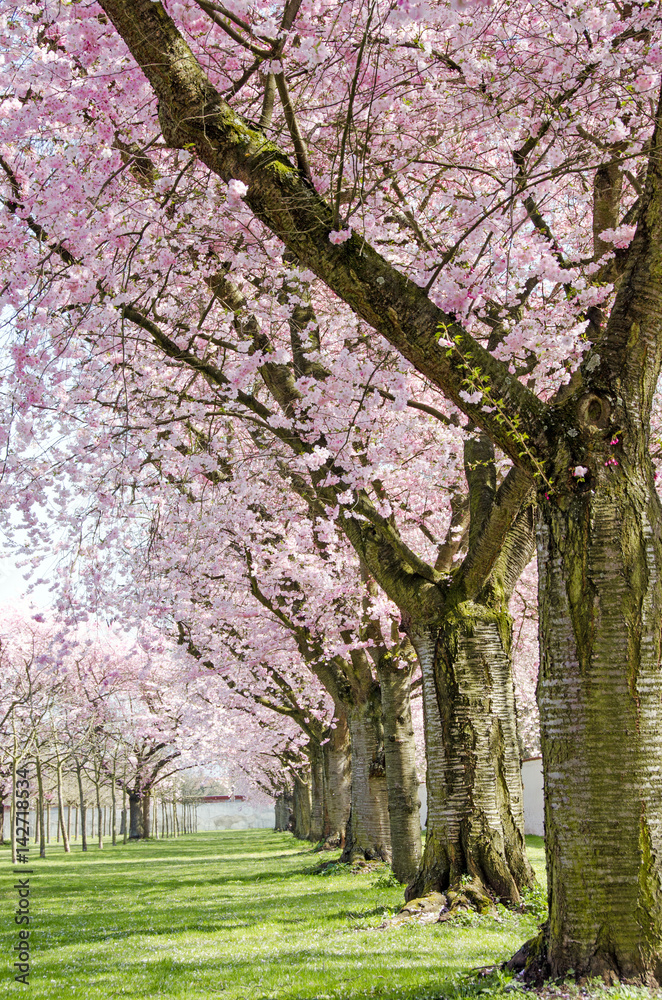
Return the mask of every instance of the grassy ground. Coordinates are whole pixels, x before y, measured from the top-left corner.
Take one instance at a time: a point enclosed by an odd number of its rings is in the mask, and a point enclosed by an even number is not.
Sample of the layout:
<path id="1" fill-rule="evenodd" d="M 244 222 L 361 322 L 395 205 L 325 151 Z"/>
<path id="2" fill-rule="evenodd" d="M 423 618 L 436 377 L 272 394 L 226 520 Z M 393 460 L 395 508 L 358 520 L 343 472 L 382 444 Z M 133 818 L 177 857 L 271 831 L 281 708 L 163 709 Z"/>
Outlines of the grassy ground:
<path id="1" fill-rule="evenodd" d="M 468 970 L 497 963 L 510 956 L 535 929 L 535 918 L 501 912 L 498 919 L 470 916 L 460 925 L 417 925 L 378 930 L 378 925 L 399 907 L 403 891 L 377 872 L 351 874 L 340 867 L 325 875 L 310 873 L 321 858 L 288 834 L 252 830 L 244 833 L 197 834 L 174 841 L 126 845 L 64 856 L 52 846 L 47 860 L 31 859 L 32 960 L 29 988 L 13 981 L 12 950 L 19 938 L 13 918 L 16 895 L 9 853 L 0 851 L 4 888 L 0 905 L 1 968 L 0 997 L 24 994 L 34 1000 L 69 998 L 105 1000 L 112 997 L 247 1000 L 414 1000 L 501 995 L 505 984 L 499 975 L 466 978 Z M 529 837 L 532 862 L 544 879 L 542 841 Z M 612 998 L 642 996 L 639 991 L 611 993 Z"/>

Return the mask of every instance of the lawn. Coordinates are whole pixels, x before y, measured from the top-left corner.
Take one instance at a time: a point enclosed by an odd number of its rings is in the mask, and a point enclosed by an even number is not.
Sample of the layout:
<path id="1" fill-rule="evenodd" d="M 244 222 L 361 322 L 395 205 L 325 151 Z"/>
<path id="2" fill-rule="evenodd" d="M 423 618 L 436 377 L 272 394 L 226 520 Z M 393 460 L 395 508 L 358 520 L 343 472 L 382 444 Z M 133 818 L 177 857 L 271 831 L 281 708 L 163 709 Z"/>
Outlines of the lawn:
<path id="1" fill-rule="evenodd" d="M 322 857 L 290 835 L 261 830 L 190 835 L 179 840 L 132 844 L 64 856 L 52 845 L 48 859 L 31 858 L 32 961 L 29 988 L 14 982 L 10 956 L 18 938 L 13 916 L 16 903 L 9 852 L 0 850 L 0 864 L 5 874 L 0 925 L 3 965 L 0 981 L 0 996 L 27 995 L 33 1000 L 79 997 L 83 1000 L 107 1000 L 112 997 L 247 1000 L 357 1000 L 364 997 L 409 1000 L 446 997 L 502 995 L 498 977 L 467 981 L 466 971 L 500 962 L 512 954 L 535 929 L 535 917 L 501 912 L 498 918 L 469 916 L 461 923 L 378 928 L 398 908 L 403 892 L 383 872 L 353 874 L 339 867 L 324 875 L 312 873 Z M 539 875 L 544 878 L 542 841 L 529 837 L 531 857 Z M 636 991 L 625 991 L 622 997 L 643 995 Z"/>

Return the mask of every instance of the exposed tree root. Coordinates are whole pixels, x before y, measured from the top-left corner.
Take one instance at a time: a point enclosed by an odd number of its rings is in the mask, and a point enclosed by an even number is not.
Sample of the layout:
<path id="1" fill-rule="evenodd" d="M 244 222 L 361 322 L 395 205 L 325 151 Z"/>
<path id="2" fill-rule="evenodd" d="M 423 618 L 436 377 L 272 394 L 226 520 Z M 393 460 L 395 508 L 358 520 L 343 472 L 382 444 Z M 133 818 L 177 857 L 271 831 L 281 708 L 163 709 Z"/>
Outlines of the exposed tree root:
<path id="1" fill-rule="evenodd" d="M 420 869 L 405 891 L 406 901 L 423 897 L 434 891 L 455 892 L 470 888 L 470 899 L 477 892 L 492 902 L 496 901 L 508 906 L 517 906 L 521 901 L 520 890 L 535 885 L 535 877 L 523 852 L 523 844 L 514 829 L 510 840 L 506 843 L 501 836 L 493 836 L 486 822 L 478 816 L 461 825 L 458 838 L 450 844 L 431 831 L 428 836 Z M 470 900 L 467 908 L 480 909 L 480 902 Z"/>
<path id="2" fill-rule="evenodd" d="M 434 922 L 447 922 L 459 914 L 471 911 L 483 915 L 496 914 L 495 902 L 478 879 L 469 880 L 465 878 L 444 892 L 432 891 L 413 899 L 410 898 L 396 916 L 389 921 L 390 927 L 410 921 L 427 923 Z"/>
<path id="3" fill-rule="evenodd" d="M 390 864 L 385 868 L 385 863 L 378 859 L 370 860 L 361 857 L 350 863 L 345 862 L 341 859 L 325 861 L 321 861 L 312 868 L 308 870 L 308 874 L 333 874 L 341 871 L 354 875 L 374 873 L 378 875 L 391 874 Z"/>
<path id="4" fill-rule="evenodd" d="M 659 987 L 658 979 L 651 973 L 633 978 L 622 973 L 614 956 L 607 951 L 599 951 L 591 957 L 585 968 L 570 970 L 566 976 L 556 979 L 548 961 L 546 953 L 546 926 L 543 926 L 536 936 L 523 944 L 513 957 L 501 967 L 515 974 L 520 982 L 532 988 L 541 989 L 545 983 L 549 986 L 550 981 L 559 984 L 569 978 L 574 978 L 580 988 L 591 980 L 601 979 L 607 987 L 623 983 L 653 988 Z"/>
<path id="5" fill-rule="evenodd" d="M 339 848 L 344 848 L 344 838 L 338 834 L 327 837 L 319 841 L 315 846 L 314 850 L 317 852 L 335 850 Z"/>
<path id="6" fill-rule="evenodd" d="M 550 978 L 550 970 L 545 951 L 545 929 L 543 928 L 535 937 L 525 942 L 512 958 L 503 964 L 503 968 L 517 975 L 518 980 L 532 986 L 541 987 L 544 982 Z"/>
<path id="7" fill-rule="evenodd" d="M 382 844 L 374 843 L 363 846 L 357 843 L 353 835 L 353 832 L 350 824 L 348 824 L 346 840 L 340 860 L 344 864 L 354 864 L 360 861 L 379 861 L 391 864 L 391 855 L 387 846 Z"/>

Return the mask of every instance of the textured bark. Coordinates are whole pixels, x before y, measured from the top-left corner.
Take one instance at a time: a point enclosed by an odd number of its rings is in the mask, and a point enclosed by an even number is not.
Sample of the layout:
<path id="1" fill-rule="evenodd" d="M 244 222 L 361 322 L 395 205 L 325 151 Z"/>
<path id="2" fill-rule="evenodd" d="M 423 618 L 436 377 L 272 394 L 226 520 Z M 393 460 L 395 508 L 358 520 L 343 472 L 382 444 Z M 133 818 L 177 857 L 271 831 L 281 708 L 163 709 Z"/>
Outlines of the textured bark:
<path id="1" fill-rule="evenodd" d="M 452 552 L 446 554 L 445 570 L 455 574 L 444 605 L 430 622 L 413 621 L 409 632 L 422 668 L 426 748 L 428 808 L 426 848 L 420 872 L 407 890 L 408 899 L 453 887 L 472 879 L 475 899 L 495 898 L 517 904 L 521 889 L 532 885 L 535 879 L 524 849 L 521 771 L 510 654 L 512 623 L 506 607 L 516 581 L 533 552 L 533 511 L 530 490 L 514 519 L 506 517 L 507 508 L 517 509 L 520 484 L 503 484 L 497 491 L 493 446 L 481 435 L 465 442 L 465 470 L 469 491 L 469 551 L 459 567 L 453 567 Z"/>
<path id="2" fill-rule="evenodd" d="M 351 806 L 351 744 L 347 715 L 343 711 L 336 714 L 336 725 L 330 732 L 329 739 L 323 746 L 326 794 L 325 801 L 324 834 L 326 846 L 339 846 L 344 848 Z"/>
<path id="3" fill-rule="evenodd" d="M 64 821 L 64 809 L 62 791 L 62 774 L 59 760 L 56 765 L 57 794 L 58 804 L 58 821 L 62 836 L 63 846 L 65 853 L 70 853 L 70 847 L 68 831 Z M 70 817 L 70 806 L 68 810 Z"/>
<path id="4" fill-rule="evenodd" d="M 318 740 L 310 739 L 308 745 L 308 756 L 310 763 L 311 785 L 311 809 L 310 828 L 308 837 L 313 843 L 318 844 L 323 840 L 324 832 L 324 821 L 326 790 L 323 750 Z"/>
<path id="5" fill-rule="evenodd" d="M 293 826 L 293 795 L 289 792 L 283 792 L 276 797 L 275 804 L 275 831 L 280 832 L 284 832 L 292 830 Z"/>
<path id="6" fill-rule="evenodd" d="M 76 762 L 76 771 L 79 794 L 80 810 L 81 836 L 81 847 L 82 851 L 87 851 L 86 811 L 86 807 L 82 781 L 82 766 Z"/>
<path id="7" fill-rule="evenodd" d="M 12 865 L 17 865 L 17 838 L 16 834 L 17 818 L 17 760 L 15 754 L 12 758 L 12 789 L 11 802 L 10 825 L 10 835 L 12 858 Z M 28 823 L 29 821 L 29 812 L 28 814 Z"/>
<path id="8" fill-rule="evenodd" d="M 103 808 L 101 804 L 101 793 L 99 776 L 97 775 L 95 782 L 95 789 L 97 808 L 97 842 L 99 850 L 103 849 Z"/>
<path id="9" fill-rule="evenodd" d="M 142 809 L 143 814 L 142 818 L 142 839 L 148 839 L 151 835 L 151 795 L 147 793 L 143 796 Z"/>
<path id="10" fill-rule="evenodd" d="M 117 828 L 116 805 L 116 775 L 115 770 L 113 770 L 111 780 L 111 817 L 112 815 L 111 823 L 112 845 L 116 847 L 117 839 Z"/>
<path id="11" fill-rule="evenodd" d="M 40 857 L 46 857 L 46 844 L 44 814 L 45 805 L 41 762 L 39 756 L 35 756 L 36 773 L 38 790 L 37 805 L 37 819 L 39 842 L 39 853 Z"/>
<path id="12" fill-rule="evenodd" d="M 293 809 L 294 819 L 293 834 L 298 839 L 305 840 L 309 839 L 311 826 L 311 813 L 312 809 L 311 792 L 311 781 L 309 772 L 294 773 Z"/>
<path id="13" fill-rule="evenodd" d="M 133 840 L 142 839 L 143 835 L 143 818 L 142 801 L 140 796 L 134 792 L 128 792 L 129 806 L 129 839 Z"/>
<path id="14" fill-rule="evenodd" d="M 538 541 L 541 662 L 538 688 L 545 783 L 545 811 L 550 920 L 530 956 L 543 972 L 593 974 L 653 984 L 662 982 L 662 786 L 662 705 L 660 697 L 662 602 L 662 516 L 650 454 L 650 415 L 662 364 L 662 102 L 661 95 L 636 230 L 605 330 L 557 405 L 552 423 L 557 441 L 548 465 L 548 478 L 557 484 L 553 492 L 540 496 L 542 522 Z M 580 481 L 571 474 L 580 463 L 586 469 Z"/>
<path id="15" fill-rule="evenodd" d="M 394 873 L 401 882 L 408 883 L 415 877 L 421 861 L 422 849 L 418 795 L 419 783 L 416 767 L 416 749 L 411 713 L 410 690 L 412 666 L 403 657 L 395 663 L 389 663 L 383 658 L 379 668 L 384 736 L 385 768 L 387 787 L 389 820 L 392 850 L 392 865 Z"/>
<path id="16" fill-rule="evenodd" d="M 442 809 L 445 798 L 443 778 L 444 770 L 443 736 L 434 675 L 434 665 L 436 644 L 433 630 L 424 628 L 419 631 L 413 629 L 409 632 L 421 665 L 425 745 L 427 769 L 426 774 L 427 809 L 425 848 L 420 869 L 412 883 L 408 887 L 405 894 L 406 899 L 420 897 L 434 891 L 441 891 L 446 887 L 443 870 L 443 851 L 438 861 L 439 846 L 442 828 Z"/>
<path id="17" fill-rule="evenodd" d="M 662 621 L 662 516 L 650 466 L 638 475 L 631 469 L 609 488 L 584 492 L 566 504 L 546 504 L 539 536 L 540 602 L 542 656 L 539 687 L 545 786 L 545 817 L 550 909 L 545 945 L 548 968 L 554 976 L 572 967 L 578 974 L 631 979 L 651 984 L 662 982 L 662 726 L 660 636 Z"/>
<path id="18" fill-rule="evenodd" d="M 391 861 L 391 846 L 382 721 L 379 688 L 375 684 L 368 698 L 348 708 L 348 720 L 351 738 L 351 828 L 341 860 L 347 862 L 361 858 Z"/>
<path id="19" fill-rule="evenodd" d="M 458 606 L 440 628 L 411 634 L 423 668 L 426 738 L 428 753 L 428 819 L 426 848 L 422 868 L 407 892 L 408 899 L 458 886 L 463 878 L 470 877 L 482 891 L 503 902 L 518 903 L 521 889 L 533 884 L 534 876 L 526 857 L 523 832 L 522 788 L 509 648 L 510 620 L 505 612 L 499 615 L 473 603 Z"/>

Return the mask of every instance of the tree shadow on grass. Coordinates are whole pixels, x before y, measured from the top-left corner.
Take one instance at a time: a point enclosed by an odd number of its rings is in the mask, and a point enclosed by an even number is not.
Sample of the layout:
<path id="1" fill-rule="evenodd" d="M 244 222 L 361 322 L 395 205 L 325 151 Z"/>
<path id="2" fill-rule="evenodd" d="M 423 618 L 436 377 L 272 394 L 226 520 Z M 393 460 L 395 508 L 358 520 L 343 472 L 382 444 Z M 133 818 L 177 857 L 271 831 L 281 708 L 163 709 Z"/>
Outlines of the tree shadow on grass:
<path id="1" fill-rule="evenodd" d="M 294 950 L 261 962 L 259 967 L 248 959 L 223 955 L 208 960 L 195 953 L 189 960 L 159 954 L 147 963 L 141 959 L 124 959 L 122 966 L 127 982 L 140 980 L 145 995 L 163 995 L 164 981 L 168 976 L 180 977 L 189 983 L 193 975 L 199 986 L 206 985 L 206 995 L 225 991 L 231 985 L 238 986 L 231 996 L 253 1000 L 365 1000 L 366 996 L 395 1000 L 441 1000 L 457 997 L 460 983 L 462 996 L 502 996 L 502 985 L 494 975 L 484 977 L 467 975 L 464 963 L 458 962 L 443 968 L 434 968 L 425 954 L 412 956 L 411 950 L 403 944 L 389 949 L 388 956 L 393 969 L 380 964 L 366 974 L 365 955 L 330 954 L 311 948 Z M 397 969 L 405 965 L 416 974 L 417 980 L 414 984 L 398 981 Z M 114 986 L 111 970 L 95 973 L 95 984 Z M 324 972 L 318 972 L 323 961 Z"/>
<path id="2" fill-rule="evenodd" d="M 209 934 L 273 923 L 271 913 L 279 909 L 277 924 L 285 926 L 304 924 L 309 920 L 310 894 L 304 891 L 284 897 L 278 890 L 281 877 L 273 880 L 273 893 L 263 893 L 249 900 L 219 895 L 205 895 L 202 889 L 213 890 L 218 883 L 212 878 L 206 882 L 192 880 L 160 882 L 158 892 L 145 887 L 142 895 L 134 891 L 131 898 L 131 907 L 120 914 L 127 926 L 107 926 L 113 923 L 112 914 L 98 914 L 94 908 L 94 894 L 88 885 L 82 885 L 75 890 L 68 890 L 69 899 L 66 913 L 48 915 L 49 939 L 43 948 L 67 946 L 79 939 L 80 928 L 71 922 L 71 913 L 78 913 L 85 922 L 85 942 L 90 944 L 139 936 L 160 937 L 198 930 Z M 314 915 L 321 934 L 347 929 L 347 922 L 383 915 L 388 906 L 378 904 L 371 908 L 361 909 L 346 905 L 347 888 L 332 888 L 324 884 L 324 907 Z M 188 888 L 198 890 L 195 914 L 191 913 L 193 902 L 161 902 L 169 886 L 179 892 Z M 150 926 L 142 926 L 145 920 L 150 920 Z"/>
<path id="3" fill-rule="evenodd" d="M 40 866 L 39 894 L 44 904 L 42 919 L 50 934 L 39 939 L 39 975 L 61 977 L 63 969 L 84 967 L 96 992 L 107 984 L 106 995 L 124 993 L 135 998 L 225 995 L 237 1000 L 333 1000 L 430 1000 L 453 995 L 450 977 L 503 951 L 499 928 L 487 930 L 480 941 L 468 934 L 430 926 L 422 937 L 419 929 L 356 927 L 351 922 L 380 918 L 398 893 L 374 889 L 372 872 L 346 878 L 320 879 L 306 875 L 312 849 L 280 853 L 282 841 L 271 835 L 226 834 L 206 836 L 196 844 L 180 842 L 151 844 L 144 860 L 160 864 L 135 865 L 134 858 L 141 845 L 135 845 L 114 865 L 59 865 L 49 871 L 48 861 Z M 67 910 L 53 913 L 58 891 Z M 104 899 L 105 912 L 99 908 L 99 898 Z"/>

